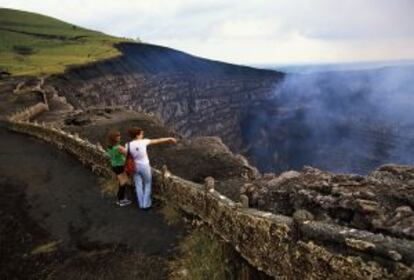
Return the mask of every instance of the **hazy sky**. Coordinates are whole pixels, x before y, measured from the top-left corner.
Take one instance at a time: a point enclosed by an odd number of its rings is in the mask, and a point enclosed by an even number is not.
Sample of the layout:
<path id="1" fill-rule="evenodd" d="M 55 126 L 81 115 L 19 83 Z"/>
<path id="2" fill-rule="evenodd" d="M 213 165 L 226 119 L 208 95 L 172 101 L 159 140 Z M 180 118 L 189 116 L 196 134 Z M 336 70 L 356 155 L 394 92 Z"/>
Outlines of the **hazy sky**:
<path id="1" fill-rule="evenodd" d="M 171 47 L 204 57 L 231 62 L 256 64 L 263 63 L 308 63 L 408 59 L 414 59 L 414 0 L 258 0 L 254 1 L 232 0 L 221 1 L 215 0 L 192 1 L 188 0 L 111 0 L 82 1 L 78 0 L 0 0 L 0 7 L 21 9 L 48 15 L 82 26 L 114 35 L 134 38 L 139 37 L 142 41 Z"/>

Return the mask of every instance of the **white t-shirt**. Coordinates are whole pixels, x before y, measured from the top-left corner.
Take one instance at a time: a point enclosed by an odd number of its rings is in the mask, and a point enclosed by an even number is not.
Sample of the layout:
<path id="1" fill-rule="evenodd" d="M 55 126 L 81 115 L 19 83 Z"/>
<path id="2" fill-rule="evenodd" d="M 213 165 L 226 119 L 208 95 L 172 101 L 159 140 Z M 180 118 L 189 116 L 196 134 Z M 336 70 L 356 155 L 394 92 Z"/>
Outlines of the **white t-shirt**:
<path id="1" fill-rule="evenodd" d="M 126 147 L 128 150 L 128 145 L 130 145 L 129 149 L 132 156 L 135 162 L 136 167 L 137 166 L 142 165 L 149 165 L 149 159 L 147 153 L 147 147 L 150 143 L 150 139 L 143 139 L 139 140 L 135 140 L 127 144 Z"/>

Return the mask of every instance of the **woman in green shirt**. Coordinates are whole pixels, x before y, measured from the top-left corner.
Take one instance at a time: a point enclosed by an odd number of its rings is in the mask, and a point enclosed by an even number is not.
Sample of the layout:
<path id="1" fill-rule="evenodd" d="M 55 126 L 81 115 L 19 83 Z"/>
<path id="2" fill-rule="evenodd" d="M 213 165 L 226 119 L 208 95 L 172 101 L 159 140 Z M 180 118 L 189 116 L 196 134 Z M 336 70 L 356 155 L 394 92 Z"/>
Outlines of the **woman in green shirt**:
<path id="1" fill-rule="evenodd" d="M 125 153 L 126 155 L 125 149 L 120 143 L 121 139 L 121 135 L 119 131 L 113 130 L 108 133 L 108 137 L 109 147 L 107 153 L 110 157 L 112 169 L 117 177 L 118 182 L 118 186 L 119 186 L 117 195 L 118 199 L 117 204 L 120 206 L 126 206 L 132 203 L 131 201 L 125 198 L 126 181 L 125 179 L 124 166 L 126 158 Z"/>

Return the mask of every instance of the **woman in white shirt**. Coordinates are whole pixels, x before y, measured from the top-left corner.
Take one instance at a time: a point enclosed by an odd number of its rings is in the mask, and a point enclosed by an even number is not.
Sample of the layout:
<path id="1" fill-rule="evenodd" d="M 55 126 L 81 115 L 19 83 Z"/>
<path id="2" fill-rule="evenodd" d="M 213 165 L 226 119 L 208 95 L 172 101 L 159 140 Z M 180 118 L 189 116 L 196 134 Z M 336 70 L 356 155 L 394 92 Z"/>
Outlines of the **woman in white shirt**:
<path id="1" fill-rule="evenodd" d="M 134 160 L 136 172 L 133 176 L 134 181 L 135 185 L 138 203 L 139 208 L 146 210 L 150 209 L 152 203 L 151 198 L 152 179 L 151 168 L 147 152 L 147 146 L 150 145 L 164 144 L 165 143 L 176 144 L 177 140 L 171 137 L 167 138 L 151 139 L 144 139 L 144 133 L 142 129 L 135 127 L 128 129 L 130 135 L 133 140 L 126 145 L 125 153 L 129 152 Z"/>

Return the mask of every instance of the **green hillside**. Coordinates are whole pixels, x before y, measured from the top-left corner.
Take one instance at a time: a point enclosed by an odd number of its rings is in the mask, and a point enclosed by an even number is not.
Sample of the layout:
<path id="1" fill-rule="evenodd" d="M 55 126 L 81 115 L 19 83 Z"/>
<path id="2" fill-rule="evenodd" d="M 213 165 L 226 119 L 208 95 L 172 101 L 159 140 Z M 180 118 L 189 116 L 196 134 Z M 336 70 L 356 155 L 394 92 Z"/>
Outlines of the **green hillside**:
<path id="1" fill-rule="evenodd" d="M 6 71 L 14 75 L 33 75 L 57 73 L 62 72 L 67 65 L 78 64 L 82 64 L 119 55 L 119 53 L 113 46 L 114 43 L 128 40 L 110 36 L 102 33 L 85 29 L 53 18 L 33 13 L 9 9 L 0 8 L 0 71 Z"/>

